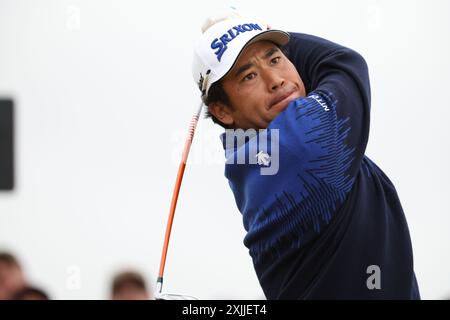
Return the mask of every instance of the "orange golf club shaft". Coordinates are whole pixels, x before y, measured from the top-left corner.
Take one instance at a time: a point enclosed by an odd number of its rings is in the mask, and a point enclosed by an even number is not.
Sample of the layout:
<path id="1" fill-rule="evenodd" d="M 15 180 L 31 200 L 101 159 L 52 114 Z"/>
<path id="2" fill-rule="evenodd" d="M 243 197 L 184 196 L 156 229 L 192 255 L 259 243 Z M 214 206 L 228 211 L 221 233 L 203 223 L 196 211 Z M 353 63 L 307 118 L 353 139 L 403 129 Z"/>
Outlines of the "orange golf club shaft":
<path id="1" fill-rule="evenodd" d="M 171 232 L 176 206 L 181 185 L 189 153 L 192 143 L 195 131 L 202 108 L 203 104 L 201 104 L 197 112 L 193 117 L 190 123 L 188 134 L 184 147 L 181 161 L 179 165 L 178 171 L 172 198 L 166 230 L 162 253 L 160 264 L 159 272 L 157 282 L 157 292 L 161 294 L 162 288 L 164 271 L 165 265 L 168 249 Z"/>

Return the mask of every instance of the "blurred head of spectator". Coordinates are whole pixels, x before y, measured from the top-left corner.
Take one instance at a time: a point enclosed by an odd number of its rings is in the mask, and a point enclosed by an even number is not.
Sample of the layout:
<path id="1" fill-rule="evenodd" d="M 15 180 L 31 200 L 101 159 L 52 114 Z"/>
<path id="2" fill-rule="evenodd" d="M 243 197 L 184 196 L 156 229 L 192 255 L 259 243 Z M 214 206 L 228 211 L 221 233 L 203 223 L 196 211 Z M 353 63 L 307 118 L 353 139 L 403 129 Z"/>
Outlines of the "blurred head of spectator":
<path id="1" fill-rule="evenodd" d="M 147 300 L 151 299 L 151 294 L 148 290 L 143 276 L 136 272 L 132 271 L 127 271 L 119 273 L 115 276 L 112 282 L 111 291 L 111 300 Z"/>
<path id="2" fill-rule="evenodd" d="M 8 299 L 12 299 L 16 293 L 24 288 L 25 284 L 24 276 L 20 265 L 17 259 L 11 254 L 7 252 L 0 252 L 0 300 Z"/>
<path id="3" fill-rule="evenodd" d="M 38 288 L 28 286 L 17 292 L 13 298 L 15 300 L 49 300 L 49 296 L 42 290 Z"/>

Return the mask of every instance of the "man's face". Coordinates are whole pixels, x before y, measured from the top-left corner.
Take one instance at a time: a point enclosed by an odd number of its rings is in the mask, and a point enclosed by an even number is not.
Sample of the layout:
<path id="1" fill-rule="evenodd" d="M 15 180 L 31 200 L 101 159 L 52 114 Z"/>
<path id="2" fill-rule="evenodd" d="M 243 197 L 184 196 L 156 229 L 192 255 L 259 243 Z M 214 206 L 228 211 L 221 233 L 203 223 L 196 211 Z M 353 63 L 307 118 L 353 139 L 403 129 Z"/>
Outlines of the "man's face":
<path id="1" fill-rule="evenodd" d="M 220 103 L 213 103 L 209 105 L 210 112 L 222 122 L 234 128 L 247 129 L 251 128 L 258 129 L 267 128 L 268 124 L 296 98 L 306 95 L 304 85 L 295 67 L 276 45 L 268 41 L 258 41 L 245 48 L 234 67 L 222 81 L 223 88 L 228 95 L 231 106 L 227 106 Z"/>

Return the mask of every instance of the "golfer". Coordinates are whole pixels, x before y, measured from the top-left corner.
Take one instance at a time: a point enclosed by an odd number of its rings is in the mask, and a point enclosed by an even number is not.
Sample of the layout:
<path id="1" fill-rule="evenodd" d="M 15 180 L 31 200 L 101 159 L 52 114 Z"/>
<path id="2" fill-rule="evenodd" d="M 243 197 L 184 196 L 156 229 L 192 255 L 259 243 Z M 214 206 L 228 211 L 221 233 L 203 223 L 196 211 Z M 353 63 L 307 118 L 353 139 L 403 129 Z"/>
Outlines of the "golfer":
<path id="1" fill-rule="evenodd" d="M 201 91 L 202 98 L 213 121 L 227 130 L 221 136 L 226 156 L 225 173 L 242 217 L 246 235 L 243 243 L 249 250 L 258 279 L 267 299 L 421 299 L 413 268 L 413 253 L 407 222 L 395 188 L 384 172 L 364 154 L 369 136 L 371 98 L 368 69 L 364 58 L 353 50 L 315 36 L 272 29 L 260 20 L 231 15 L 224 18 L 208 20 L 194 50 L 193 76 Z"/>

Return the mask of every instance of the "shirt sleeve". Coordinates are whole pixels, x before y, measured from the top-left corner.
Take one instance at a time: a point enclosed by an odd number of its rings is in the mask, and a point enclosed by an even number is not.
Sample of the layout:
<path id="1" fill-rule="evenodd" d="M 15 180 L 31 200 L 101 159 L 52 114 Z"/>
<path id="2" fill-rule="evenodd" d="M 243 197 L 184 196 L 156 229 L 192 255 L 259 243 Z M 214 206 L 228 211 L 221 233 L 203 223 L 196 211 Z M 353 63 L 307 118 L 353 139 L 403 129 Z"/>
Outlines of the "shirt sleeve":
<path id="1" fill-rule="evenodd" d="M 367 64 L 363 57 L 355 51 L 332 42 L 315 36 L 297 33 L 291 33 L 291 39 L 285 49 L 289 58 L 296 68 L 305 84 L 308 95 L 295 101 L 283 118 L 294 116 L 295 120 L 288 118 L 282 126 L 291 151 L 296 152 L 311 152 L 305 156 L 312 163 L 320 164 L 328 168 L 326 176 L 346 175 L 352 179 L 357 173 L 363 158 L 369 135 L 370 117 L 370 84 Z M 307 143 L 314 144 L 305 149 Z M 323 163 L 324 158 L 328 159 L 327 164 Z M 283 139 L 283 132 L 279 138 Z"/>
<path id="2" fill-rule="evenodd" d="M 368 138 L 370 118 L 370 88 L 367 64 L 360 54 L 352 50 L 323 39 L 308 35 L 292 33 L 289 44 L 284 49 L 305 83 L 307 95 L 294 100 L 256 138 L 264 142 L 256 148 L 262 150 L 271 158 L 270 166 L 277 162 L 277 173 L 265 175 L 261 173 L 263 168 L 258 164 L 237 165 L 233 163 L 226 163 L 225 173 L 235 197 L 236 203 L 243 216 L 244 226 L 247 231 L 244 243 L 249 249 L 254 261 L 259 261 L 268 252 L 281 252 L 291 245 L 299 247 L 311 241 L 321 233 L 322 226 L 327 225 L 343 205 L 354 185 L 355 179 L 361 167 Z M 233 155 L 241 153 L 250 153 L 250 142 L 233 149 Z"/>

